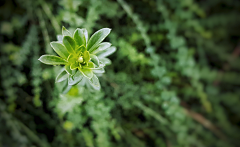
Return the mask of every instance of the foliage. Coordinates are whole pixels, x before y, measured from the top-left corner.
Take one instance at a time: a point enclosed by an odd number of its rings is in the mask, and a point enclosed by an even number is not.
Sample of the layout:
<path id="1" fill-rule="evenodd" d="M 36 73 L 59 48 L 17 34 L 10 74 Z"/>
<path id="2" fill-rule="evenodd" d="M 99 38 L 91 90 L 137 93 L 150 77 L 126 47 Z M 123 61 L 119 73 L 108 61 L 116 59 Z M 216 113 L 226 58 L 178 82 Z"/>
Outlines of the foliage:
<path id="1" fill-rule="evenodd" d="M 30 0 L 5 0 L 0 7 L 0 48 L 0 66 L 1 70 L 0 101 L 0 146 L 10 146 L 73 147 L 77 146 L 98 147 L 152 146 L 171 147 L 235 147 L 239 146 L 239 134 L 240 110 L 239 89 L 240 83 L 238 76 L 240 71 L 239 62 L 239 54 L 240 22 L 238 18 L 240 11 L 240 2 L 233 0 L 213 0 L 209 1 L 189 0 L 141 0 L 137 1 L 117 0 L 62 0 L 58 1 Z M 90 84 L 76 82 L 67 80 L 66 71 L 71 74 L 72 70 L 65 70 L 56 64 L 54 67 L 42 64 L 37 59 L 45 53 L 56 57 L 54 51 L 59 55 L 58 60 L 62 60 L 66 67 L 80 68 L 81 63 L 89 61 L 88 55 L 109 65 L 105 67 L 106 73 L 99 77 L 101 85 L 101 90 L 93 90 Z M 93 54 L 98 55 L 94 49 L 99 45 L 111 47 L 108 43 L 100 43 L 109 34 L 105 40 L 112 43 L 118 50 L 107 59 L 102 56 L 95 58 Z M 112 28 L 111 34 L 107 33 L 97 44 L 86 46 L 90 41 L 85 36 L 85 30 L 90 34 L 102 28 Z M 70 60 L 68 52 L 60 52 L 59 48 L 70 49 L 65 41 L 76 40 L 71 34 L 80 33 L 81 42 L 77 42 L 75 46 L 81 48 L 80 53 L 72 55 L 74 60 Z M 66 26 L 69 31 L 64 30 L 65 37 L 58 36 L 61 32 L 61 26 Z M 55 40 L 65 38 L 62 42 L 54 42 L 50 44 L 50 40 Z M 90 60 L 89 64 L 94 63 L 97 67 L 97 62 Z M 73 67 L 78 59 L 80 64 Z M 88 47 L 89 53 L 85 52 Z"/>

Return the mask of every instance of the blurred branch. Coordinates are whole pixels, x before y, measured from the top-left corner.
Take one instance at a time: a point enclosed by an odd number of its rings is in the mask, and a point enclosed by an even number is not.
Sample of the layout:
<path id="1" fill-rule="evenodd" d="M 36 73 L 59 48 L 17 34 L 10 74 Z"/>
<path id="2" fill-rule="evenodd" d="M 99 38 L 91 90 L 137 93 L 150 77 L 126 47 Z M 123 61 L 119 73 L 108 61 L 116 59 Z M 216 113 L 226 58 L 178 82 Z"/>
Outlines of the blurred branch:
<path id="1" fill-rule="evenodd" d="M 58 23 L 58 22 L 52 13 L 49 7 L 44 1 L 40 1 L 40 3 L 44 12 L 45 12 L 47 16 L 51 22 L 53 27 L 54 27 L 56 33 L 59 34 L 61 33 L 61 28 L 59 24 Z"/>
<path id="2" fill-rule="evenodd" d="M 208 120 L 205 118 L 200 114 L 190 110 L 186 108 L 184 108 L 185 111 L 187 115 L 194 119 L 196 121 L 203 125 L 203 126 L 211 131 L 218 137 L 224 140 L 228 139 L 227 138 L 222 132 L 217 129 L 217 127 Z"/>

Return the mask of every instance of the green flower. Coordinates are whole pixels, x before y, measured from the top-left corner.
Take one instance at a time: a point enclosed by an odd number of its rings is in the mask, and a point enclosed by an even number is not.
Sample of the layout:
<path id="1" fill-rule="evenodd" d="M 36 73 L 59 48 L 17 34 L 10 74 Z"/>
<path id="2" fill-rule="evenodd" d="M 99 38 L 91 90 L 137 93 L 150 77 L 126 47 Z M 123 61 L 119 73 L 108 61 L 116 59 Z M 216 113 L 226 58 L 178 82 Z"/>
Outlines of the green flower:
<path id="1" fill-rule="evenodd" d="M 39 59 L 41 62 L 50 65 L 65 65 L 64 70 L 62 70 L 56 78 L 56 82 L 60 82 L 68 79 L 68 85 L 72 86 L 82 82 L 83 85 L 84 83 L 92 85 L 94 89 L 100 89 L 99 81 L 96 75 L 100 75 L 104 73 L 104 69 L 105 65 L 111 64 L 111 61 L 106 57 L 116 51 L 116 48 L 112 46 L 109 42 L 102 42 L 110 32 L 112 29 L 106 28 L 101 29 L 93 34 L 88 41 L 88 33 L 86 29 L 79 29 L 79 28 L 75 30 L 73 36 L 64 26 L 62 29 L 62 35 L 57 35 L 58 41 L 52 42 L 50 44 L 53 49 L 60 56 L 50 55 L 42 55 Z"/>

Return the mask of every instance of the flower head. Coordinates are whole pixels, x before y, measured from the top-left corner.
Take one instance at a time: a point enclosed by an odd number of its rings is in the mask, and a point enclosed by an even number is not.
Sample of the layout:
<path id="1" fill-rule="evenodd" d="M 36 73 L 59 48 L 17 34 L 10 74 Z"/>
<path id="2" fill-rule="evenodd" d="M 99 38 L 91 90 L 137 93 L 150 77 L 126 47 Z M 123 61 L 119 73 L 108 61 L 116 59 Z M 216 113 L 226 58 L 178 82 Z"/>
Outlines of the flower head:
<path id="1" fill-rule="evenodd" d="M 65 65 L 64 69 L 59 74 L 56 79 L 56 82 L 60 82 L 64 80 L 68 79 L 68 85 L 75 85 L 82 81 L 87 81 L 92 86 L 96 89 L 100 89 L 100 85 L 96 74 L 100 74 L 104 73 L 104 66 L 112 63 L 106 56 L 107 56 L 115 52 L 116 48 L 112 46 L 109 42 L 102 42 L 110 32 L 112 29 L 106 28 L 101 29 L 93 34 L 88 41 L 88 33 L 86 29 L 79 29 L 79 28 L 75 30 L 73 36 L 64 26 L 62 29 L 62 35 L 58 35 L 58 41 L 53 42 L 49 43 L 54 50 L 59 56 L 51 55 L 43 55 L 38 59 L 43 63 L 51 65 Z"/>

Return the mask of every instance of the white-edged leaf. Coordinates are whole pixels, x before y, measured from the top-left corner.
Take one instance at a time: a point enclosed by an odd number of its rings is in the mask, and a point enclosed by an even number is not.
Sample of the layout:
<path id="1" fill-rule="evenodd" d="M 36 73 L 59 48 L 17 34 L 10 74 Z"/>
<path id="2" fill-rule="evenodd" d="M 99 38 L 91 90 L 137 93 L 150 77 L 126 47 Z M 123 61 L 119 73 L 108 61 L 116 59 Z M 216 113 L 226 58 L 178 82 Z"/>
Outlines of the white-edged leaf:
<path id="1" fill-rule="evenodd" d="M 75 53 L 76 41 L 75 43 L 74 39 L 69 36 L 64 36 L 63 39 L 63 43 L 66 48 L 67 49 L 69 53 Z"/>
<path id="2" fill-rule="evenodd" d="M 65 68 L 64 66 L 66 72 L 70 75 L 74 75 L 74 74 L 73 70 L 70 69 L 70 65 L 68 63 L 66 66 L 65 64 Z"/>
<path id="3" fill-rule="evenodd" d="M 79 28 L 75 30 L 73 37 L 76 42 L 77 45 L 79 46 L 83 45 L 86 46 L 88 37 L 88 34 L 86 29 L 79 29 Z"/>
<path id="4" fill-rule="evenodd" d="M 86 68 L 79 68 L 79 69 L 82 73 L 83 75 L 89 79 L 91 79 L 93 75 L 92 69 Z"/>
<path id="5" fill-rule="evenodd" d="M 58 42 L 51 42 L 50 44 L 51 46 L 58 55 L 64 59 L 67 59 L 69 55 L 68 51 L 65 47 L 65 46 Z"/>
<path id="6" fill-rule="evenodd" d="M 105 72 L 104 68 L 94 68 L 96 69 L 92 69 L 93 73 L 97 73 L 101 74 Z"/>
<path id="7" fill-rule="evenodd" d="M 68 79 L 68 85 L 75 85 L 79 83 L 83 78 L 84 77 L 82 73 L 79 71 L 78 70 L 74 76 L 69 76 Z"/>
<path id="8" fill-rule="evenodd" d="M 58 75 L 56 78 L 55 82 L 57 82 L 55 83 L 61 82 L 67 79 L 68 77 L 68 75 L 66 71 L 64 70 L 62 70 Z"/>
<path id="9" fill-rule="evenodd" d="M 93 85 L 95 87 L 99 87 L 100 89 L 100 85 L 99 80 L 95 74 L 93 74 L 93 77 L 89 80 L 91 85 Z"/>
<path id="10" fill-rule="evenodd" d="M 57 40 L 60 42 L 62 42 L 63 38 L 63 35 L 57 35 Z"/>
<path id="11" fill-rule="evenodd" d="M 116 51 L 116 47 L 112 46 L 113 47 L 110 47 L 96 54 L 98 57 L 98 58 L 102 58 L 106 57 L 110 55 Z"/>
<path id="12" fill-rule="evenodd" d="M 67 36 L 72 36 L 70 32 L 63 26 L 62 29 L 62 35 Z"/>
<path id="13" fill-rule="evenodd" d="M 104 40 L 109 33 L 110 33 L 111 29 L 107 28 L 102 28 L 104 29 L 101 29 L 94 33 L 89 40 L 87 46 L 87 50 L 90 51 L 88 50 L 93 50 L 98 47 L 100 43 Z"/>
<path id="14" fill-rule="evenodd" d="M 111 60 L 107 58 L 100 58 L 99 61 L 106 65 L 110 65 L 111 64 Z"/>
<path id="15" fill-rule="evenodd" d="M 57 56 L 51 55 L 42 55 L 38 60 L 45 64 L 52 65 L 63 65 L 67 63 L 68 62 L 63 59 Z"/>
<path id="16" fill-rule="evenodd" d="M 99 65 L 99 60 L 97 56 L 92 54 L 90 54 L 90 58 L 93 63 L 98 67 Z"/>
<path id="17" fill-rule="evenodd" d="M 107 42 L 104 42 L 100 43 L 100 45 L 96 48 L 88 51 L 92 54 L 95 54 L 108 48 L 111 46 L 111 43 Z"/>

